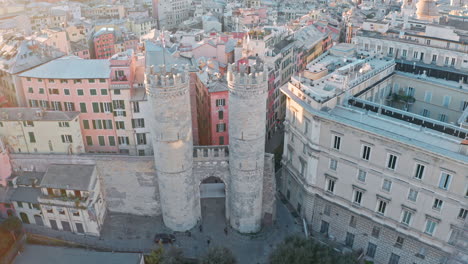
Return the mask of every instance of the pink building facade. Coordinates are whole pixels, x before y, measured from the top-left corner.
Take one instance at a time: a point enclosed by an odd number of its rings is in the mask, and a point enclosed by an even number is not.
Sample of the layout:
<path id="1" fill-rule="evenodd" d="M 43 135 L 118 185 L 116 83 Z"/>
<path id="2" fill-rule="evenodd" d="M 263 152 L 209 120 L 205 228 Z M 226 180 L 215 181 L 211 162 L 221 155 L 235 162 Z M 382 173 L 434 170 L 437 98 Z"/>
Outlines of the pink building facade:
<path id="1" fill-rule="evenodd" d="M 114 55 L 115 53 L 115 47 L 116 39 L 114 30 L 111 28 L 103 28 L 95 34 L 93 41 L 95 58 L 98 59 L 107 59 Z"/>
<path id="2" fill-rule="evenodd" d="M 1 140 L 0 138 L 0 186 L 7 186 L 7 179 L 11 176 L 12 172 L 12 167 L 11 165 L 8 151 Z"/>
<path id="3" fill-rule="evenodd" d="M 73 56 L 69 56 L 49 62 L 36 68 L 26 72 L 20 75 L 23 85 L 26 99 L 29 107 L 42 107 L 50 110 L 73 111 L 81 111 L 80 116 L 83 139 L 86 152 L 113 153 L 118 153 L 118 146 L 115 125 L 114 109 L 118 103 L 114 102 L 111 97 L 110 84 L 110 64 L 108 60 L 85 60 Z"/>
<path id="4" fill-rule="evenodd" d="M 228 145 L 229 143 L 228 124 L 229 126 L 229 113 L 228 92 L 227 88 L 224 90 L 209 92 L 210 109 L 211 137 L 211 145 Z"/>

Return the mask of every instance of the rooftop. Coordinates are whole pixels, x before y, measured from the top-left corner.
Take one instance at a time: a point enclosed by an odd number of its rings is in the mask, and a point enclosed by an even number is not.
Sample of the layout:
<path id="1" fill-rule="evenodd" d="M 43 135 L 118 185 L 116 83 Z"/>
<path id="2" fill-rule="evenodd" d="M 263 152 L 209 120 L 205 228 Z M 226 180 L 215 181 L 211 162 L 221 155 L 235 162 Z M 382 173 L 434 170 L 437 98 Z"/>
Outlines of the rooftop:
<path id="1" fill-rule="evenodd" d="M 20 75 L 22 77 L 40 78 L 63 79 L 92 79 L 96 78 L 107 79 L 110 77 L 110 62 L 107 60 L 87 60 L 74 56 L 67 56 L 62 58 L 56 59 L 33 69 L 25 72 Z"/>
<path id="2" fill-rule="evenodd" d="M 16 185 L 29 185 L 29 186 L 33 185 L 33 183 L 38 186 L 41 182 L 45 173 L 43 172 L 35 172 L 23 171 L 19 171 L 21 172 L 16 172 L 15 171 L 14 176 L 17 176 L 16 181 Z"/>
<path id="3" fill-rule="evenodd" d="M 10 197 L 11 202 L 12 201 L 16 201 L 32 203 L 38 203 L 38 199 L 37 198 L 41 195 L 41 191 L 39 188 L 23 187 L 18 187 L 13 190 L 13 191 Z"/>
<path id="4" fill-rule="evenodd" d="M 89 190 L 91 181 L 96 165 L 83 165 L 61 164 L 53 164 L 48 167 L 41 183 L 41 187 L 74 190 Z"/>
<path id="5" fill-rule="evenodd" d="M 40 108 L 0 108 L 0 120 L 3 121 L 70 121 L 76 118 L 81 112 L 54 111 L 45 111 Z"/>
<path id="6" fill-rule="evenodd" d="M 104 252 L 100 252 L 82 249 L 58 247 L 53 247 L 38 245 L 33 245 L 27 244 L 24 251 L 15 258 L 15 263 L 19 264 L 40 263 L 57 264 L 65 263 L 70 264 L 80 264 L 84 263 L 89 264 L 100 264 L 104 263 L 121 264 L 136 264 L 140 263 L 141 255 L 138 253 L 124 253 Z"/>

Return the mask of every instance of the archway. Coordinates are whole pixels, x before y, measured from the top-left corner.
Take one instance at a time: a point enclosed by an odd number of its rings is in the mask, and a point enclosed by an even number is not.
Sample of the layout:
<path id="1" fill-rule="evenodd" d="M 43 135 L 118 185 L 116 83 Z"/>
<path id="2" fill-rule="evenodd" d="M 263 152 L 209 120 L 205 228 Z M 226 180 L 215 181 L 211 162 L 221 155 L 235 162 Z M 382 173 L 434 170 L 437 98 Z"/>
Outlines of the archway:
<path id="1" fill-rule="evenodd" d="M 31 224 L 30 223 L 29 219 L 26 213 L 22 212 L 20 213 L 20 217 L 23 223 L 27 224 Z"/>
<path id="2" fill-rule="evenodd" d="M 201 223 L 204 229 L 210 229 L 210 231 L 222 232 L 227 225 L 226 221 L 227 217 L 226 194 L 226 185 L 219 177 L 211 176 L 201 181 L 200 187 L 200 196 L 201 214 L 202 218 Z"/>

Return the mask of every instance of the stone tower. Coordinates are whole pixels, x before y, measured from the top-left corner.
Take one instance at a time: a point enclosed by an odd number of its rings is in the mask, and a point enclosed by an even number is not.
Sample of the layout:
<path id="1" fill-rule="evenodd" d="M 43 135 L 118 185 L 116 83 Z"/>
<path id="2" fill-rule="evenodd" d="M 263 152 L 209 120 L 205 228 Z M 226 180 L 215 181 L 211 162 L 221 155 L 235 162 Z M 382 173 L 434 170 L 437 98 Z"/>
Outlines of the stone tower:
<path id="1" fill-rule="evenodd" d="M 166 72 L 166 66 L 161 65 L 157 73 L 152 66 L 146 73 L 146 87 L 149 101 L 152 106 L 153 118 L 150 123 L 154 151 L 155 167 L 157 175 L 162 213 L 165 225 L 175 231 L 183 231 L 188 230 L 195 226 L 200 218 L 200 198 L 198 184 L 192 174 L 193 156 L 193 145 L 189 87 L 190 80 L 187 69 L 181 69 L 174 65 L 170 72 Z"/>
<path id="2" fill-rule="evenodd" d="M 251 67 L 243 65 L 238 66 L 234 64 L 229 66 L 228 77 L 230 115 L 229 138 L 230 136 L 229 157 L 230 178 L 228 202 L 230 226 L 242 233 L 250 233 L 259 231 L 262 224 L 262 203 L 263 177 L 265 154 L 264 146 L 265 140 L 265 117 L 267 93 L 267 80 L 262 63 L 258 62 Z"/>

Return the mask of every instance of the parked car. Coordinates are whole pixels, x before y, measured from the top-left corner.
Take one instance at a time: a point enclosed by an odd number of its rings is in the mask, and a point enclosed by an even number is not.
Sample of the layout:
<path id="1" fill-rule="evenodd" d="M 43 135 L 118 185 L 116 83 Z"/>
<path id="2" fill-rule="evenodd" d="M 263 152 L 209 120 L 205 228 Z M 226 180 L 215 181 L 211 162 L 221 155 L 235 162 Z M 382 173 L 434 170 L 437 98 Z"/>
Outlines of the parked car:
<path id="1" fill-rule="evenodd" d="M 154 242 L 157 243 L 171 243 L 175 242 L 176 239 L 174 235 L 170 234 L 166 234 L 162 233 L 163 234 L 156 234 L 154 238 Z"/>

